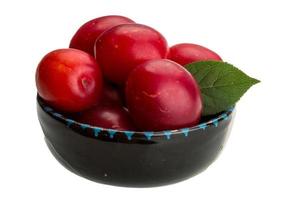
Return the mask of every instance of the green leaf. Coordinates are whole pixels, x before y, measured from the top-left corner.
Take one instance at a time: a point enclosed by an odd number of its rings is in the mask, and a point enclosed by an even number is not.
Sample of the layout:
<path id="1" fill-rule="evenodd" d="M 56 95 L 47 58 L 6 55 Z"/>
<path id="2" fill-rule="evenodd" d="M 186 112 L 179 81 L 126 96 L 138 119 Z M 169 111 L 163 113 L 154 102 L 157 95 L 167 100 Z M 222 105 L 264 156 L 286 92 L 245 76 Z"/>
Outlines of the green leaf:
<path id="1" fill-rule="evenodd" d="M 185 66 L 188 71 L 193 75 L 197 82 L 200 88 L 202 96 L 204 106 L 202 115 L 210 115 L 218 113 L 227 109 L 236 103 L 247 90 L 253 85 L 260 82 L 259 80 L 250 77 L 240 70 L 229 63 L 216 61 L 203 61 L 189 64 Z"/>

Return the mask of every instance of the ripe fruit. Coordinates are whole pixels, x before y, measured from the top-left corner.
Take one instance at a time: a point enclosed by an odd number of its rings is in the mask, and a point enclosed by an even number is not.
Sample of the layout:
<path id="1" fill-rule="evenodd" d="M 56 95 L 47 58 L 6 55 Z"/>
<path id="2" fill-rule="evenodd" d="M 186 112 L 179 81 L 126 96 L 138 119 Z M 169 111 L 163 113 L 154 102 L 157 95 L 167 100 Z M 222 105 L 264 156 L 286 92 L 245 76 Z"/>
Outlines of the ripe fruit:
<path id="1" fill-rule="evenodd" d="M 103 33 L 97 40 L 95 46 L 95 53 L 96 59 L 99 65 L 103 71 L 104 76 L 109 80 L 119 85 L 125 84 L 125 82 L 130 72 L 139 64 L 147 60 L 165 58 L 167 53 L 167 43 L 164 37 L 157 31 L 150 27 L 144 25 L 138 24 L 125 24 L 123 25 L 119 25 L 112 28 Z"/>
<path id="2" fill-rule="evenodd" d="M 171 47 L 170 47 L 167 58 L 180 64 L 183 65 L 198 61 L 204 61 L 211 60 L 220 61 L 222 60 L 220 56 L 211 50 L 202 46 L 194 44 L 186 43 L 181 43 L 183 44 L 178 44 Z"/>
<path id="3" fill-rule="evenodd" d="M 99 35 L 100 35 L 105 31 L 113 27 L 114 26 L 122 24 L 134 23 L 135 22 L 130 19 L 122 16 L 112 15 L 110 16 L 105 16 L 94 19 L 87 22 L 79 28 L 73 37 L 70 43 L 70 48 L 74 48 L 82 50 L 88 53 L 93 56 L 94 56 L 94 46 L 95 42 Z"/>
<path id="4" fill-rule="evenodd" d="M 89 124 L 93 126 L 97 126 L 99 127 L 112 129 L 121 130 L 134 130 L 134 126 L 133 126 L 129 116 L 128 112 L 120 106 L 116 105 L 110 105 L 106 104 L 108 105 L 103 105 L 97 106 L 89 110 L 82 112 L 80 116 L 76 119 L 79 121 L 83 123 Z"/>
<path id="5" fill-rule="evenodd" d="M 103 103 L 108 104 L 112 104 L 123 105 L 123 100 L 122 95 L 120 90 L 109 83 L 105 82 L 104 81 L 103 92 L 101 101 L 102 105 Z"/>
<path id="6" fill-rule="evenodd" d="M 77 112 L 88 108 L 98 103 L 102 89 L 102 75 L 99 67 L 93 57 L 82 51 L 74 49 L 58 49 L 47 54 L 39 63 L 36 73 L 36 84 L 39 95 L 52 106 L 59 110 L 67 112 Z"/>
<path id="7" fill-rule="evenodd" d="M 128 78 L 126 86 L 126 98 L 129 111 L 136 125 L 142 130 L 157 131 L 174 129 L 193 126 L 199 122 L 202 109 L 202 105 L 198 85 L 190 73 L 180 65 L 172 61 L 165 59 L 157 59 L 144 62 L 132 71 Z"/>

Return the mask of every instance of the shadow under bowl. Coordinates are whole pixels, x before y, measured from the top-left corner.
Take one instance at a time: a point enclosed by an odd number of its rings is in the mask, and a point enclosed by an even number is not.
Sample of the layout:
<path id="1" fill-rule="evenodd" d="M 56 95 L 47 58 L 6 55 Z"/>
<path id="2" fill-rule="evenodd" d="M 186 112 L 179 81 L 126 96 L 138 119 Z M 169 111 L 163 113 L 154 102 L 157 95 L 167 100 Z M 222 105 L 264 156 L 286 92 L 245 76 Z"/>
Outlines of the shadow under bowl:
<path id="1" fill-rule="evenodd" d="M 215 160 L 222 149 L 230 132 L 230 126 L 232 122 L 233 108 L 207 119 L 202 123 L 193 127 L 167 131 L 150 132 L 121 131 L 91 126 L 87 124 L 83 124 L 67 118 L 50 107 L 39 97 L 37 97 L 37 108 L 38 118 L 45 136 L 45 140 L 50 150 L 56 159 L 65 167 L 76 174 L 91 180 L 101 183 L 120 186 L 133 187 L 149 187 L 165 185 L 175 183 L 191 177 L 203 171 Z"/>

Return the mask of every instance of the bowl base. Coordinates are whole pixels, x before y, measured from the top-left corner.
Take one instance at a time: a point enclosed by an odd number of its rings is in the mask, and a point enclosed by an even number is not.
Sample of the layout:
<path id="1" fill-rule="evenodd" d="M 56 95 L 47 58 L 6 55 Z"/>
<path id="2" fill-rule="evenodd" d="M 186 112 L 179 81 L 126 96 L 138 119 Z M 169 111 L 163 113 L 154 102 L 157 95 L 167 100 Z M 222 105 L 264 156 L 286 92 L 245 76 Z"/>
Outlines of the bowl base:
<path id="1" fill-rule="evenodd" d="M 183 178 L 180 180 L 175 181 L 166 183 L 154 184 L 145 184 L 147 185 L 141 184 L 132 184 L 134 185 L 127 184 L 123 184 L 113 183 L 109 181 L 107 182 L 96 179 L 94 179 L 83 174 L 74 169 L 71 164 L 70 164 L 65 160 L 63 158 L 57 151 L 51 142 L 47 137 L 44 137 L 44 139 L 51 153 L 54 157 L 64 168 L 77 175 L 88 180 L 98 183 L 103 184 L 114 186 L 122 187 L 141 188 L 157 187 L 175 184 L 186 180 L 195 176 L 193 174 L 192 176 Z M 204 168 L 200 171 L 197 172 L 200 173 L 206 170 L 210 165 L 205 168 Z"/>

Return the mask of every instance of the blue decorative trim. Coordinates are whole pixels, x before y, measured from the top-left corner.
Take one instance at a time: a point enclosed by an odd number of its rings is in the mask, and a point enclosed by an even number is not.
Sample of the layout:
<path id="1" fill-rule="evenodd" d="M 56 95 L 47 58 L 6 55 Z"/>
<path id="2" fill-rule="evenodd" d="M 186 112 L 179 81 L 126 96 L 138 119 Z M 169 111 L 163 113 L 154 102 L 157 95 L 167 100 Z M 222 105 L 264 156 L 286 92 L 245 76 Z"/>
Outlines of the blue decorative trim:
<path id="1" fill-rule="evenodd" d="M 205 130 L 206 129 L 208 125 L 205 123 L 201 123 L 203 124 L 198 125 L 199 128 L 203 130 Z"/>
<path id="2" fill-rule="evenodd" d="M 164 131 L 164 134 L 168 140 L 171 138 L 172 132 L 170 131 Z"/>
<path id="3" fill-rule="evenodd" d="M 107 132 L 108 130 L 109 136 L 112 140 L 117 131 L 112 129 L 108 129 Z"/>
<path id="4" fill-rule="evenodd" d="M 156 136 L 155 133 L 151 131 L 140 132 L 130 131 L 120 131 L 112 129 L 107 129 L 98 127 L 90 126 L 90 125 L 77 122 L 72 119 L 67 118 L 61 114 L 56 112 L 50 107 L 46 106 L 41 103 L 42 106 L 45 111 L 51 115 L 56 117 L 64 121 L 67 127 L 71 127 L 72 126 L 74 128 L 79 126 L 82 130 L 86 130 L 88 129 L 92 131 L 92 136 L 96 138 L 103 132 L 101 131 L 107 131 L 108 135 L 110 139 L 113 139 L 116 133 L 119 132 L 125 135 L 128 141 L 132 140 L 134 135 L 137 134 L 141 134 L 141 133 L 145 136 L 147 140 L 151 140 L 153 136 Z M 198 128 L 204 130 L 209 127 L 213 125 L 213 126 L 218 127 L 220 121 L 223 120 L 228 120 L 229 118 L 230 113 L 233 112 L 234 108 L 235 107 L 231 107 L 230 109 L 217 117 L 207 122 L 199 124 L 198 126 L 189 128 L 184 128 L 176 130 L 173 130 L 161 131 L 157 136 L 162 136 L 169 140 L 171 139 L 173 134 L 177 134 L 178 132 L 182 133 L 184 137 L 188 137 L 191 130 L 197 129 Z"/>
<path id="5" fill-rule="evenodd" d="M 187 137 L 189 133 L 189 128 L 185 128 L 181 129 L 181 130 L 185 137 Z"/>
<path id="6" fill-rule="evenodd" d="M 96 127 L 92 130 L 94 131 L 94 136 L 97 137 L 98 137 L 102 130 L 101 128 Z"/>
<path id="7" fill-rule="evenodd" d="M 151 140 L 152 135 L 153 137 L 153 132 L 144 132 L 145 137 L 146 135 L 147 140 Z"/>
<path id="8" fill-rule="evenodd" d="M 85 130 L 86 129 L 90 127 L 88 124 L 80 124 L 81 129 Z"/>
<path id="9" fill-rule="evenodd" d="M 44 107 L 44 108 L 46 112 L 50 112 L 54 110 L 53 109 L 47 106 Z"/>
<path id="10" fill-rule="evenodd" d="M 132 131 L 124 131 L 124 133 L 127 137 L 128 140 L 131 140 L 132 139 L 132 135 L 135 133 Z"/>
<path id="11" fill-rule="evenodd" d="M 214 119 L 210 121 L 215 125 L 213 126 L 218 127 L 219 120 L 218 119 Z"/>
<path id="12" fill-rule="evenodd" d="M 71 119 L 66 119 L 67 125 L 67 127 L 70 127 L 75 121 Z"/>
<path id="13" fill-rule="evenodd" d="M 221 118 L 225 119 L 223 120 L 228 120 L 228 115 L 225 113 L 221 115 Z"/>
<path id="14" fill-rule="evenodd" d="M 63 117 L 61 114 L 54 112 L 53 115 L 60 118 Z"/>

